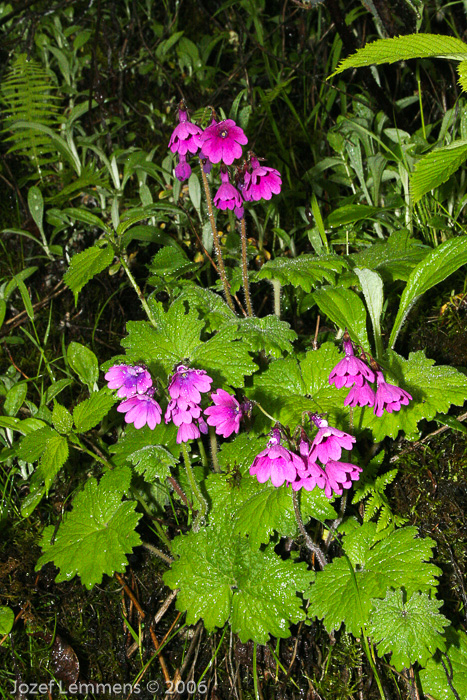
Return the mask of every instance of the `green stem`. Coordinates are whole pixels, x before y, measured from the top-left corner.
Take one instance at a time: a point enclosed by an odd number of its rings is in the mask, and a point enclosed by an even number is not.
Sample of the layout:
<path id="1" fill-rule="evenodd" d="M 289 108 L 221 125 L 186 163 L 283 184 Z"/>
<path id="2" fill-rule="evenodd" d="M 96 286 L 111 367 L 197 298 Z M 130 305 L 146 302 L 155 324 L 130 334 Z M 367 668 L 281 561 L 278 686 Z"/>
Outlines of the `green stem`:
<path id="1" fill-rule="evenodd" d="M 230 292 L 230 286 L 226 275 L 219 238 L 217 230 L 213 211 L 211 195 L 206 173 L 204 172 L 202 159 L 200 158 L 201 171 L 205 193 L 208 211 L 208 216 L 210 221 L 219 274 L 223 285 L 225 297 L 228 304 L 232 311 L 235 313 L 235 309 Z"/>
<path id="2" fill-rule="evenodd" d="M 275 418 L 265 411 L 259 403 L 255 401 L 254 404 L 255 405 L 260 409 L 260 411 L 272 421 L 275 423 L 277 422 Z"/>
<path id="3" fill-rule="evenodd" d="M 272 279 L 271 282 L 273 287 L 274 301 L 274 313 L 279 319 L 281 315 L 281 283 L 276 279 Z"/>
<path id="4" fill-rule="evenodd" d="M 254 316 L 251 300 L 249 286 L 248 270 L 247 249 L 246 226 L 244 215 L 241 220 L 241 245 L 242 267 L 242 275 L 245 299 L 247 310 L 249 316 Z"/>
<path id="5" fill-rule="evenodd" d="M 182 448 L 186 474 L 192 491 L 193 499 L 198 501 L 199 506 L 199 510 L 194 520 L 193 527 L 193 531 L 197 532 L 207 513 L 207 502 L 204 498 L 195 479 L 186 443 L 182 443 Z"/>
<path id="6" fill-rule="evenodd" d="M 152 325 L 157 329 L 157 324 L 153 316 L 149 306 L 129 267 L 127 263 L 124 255 L 118 255 L 121 264 L 127 275 L 127 276 L 136 292 L 136 293 L 149 320 Z"/>
<path id="7" fill-rule="evenodd" d="M 217 455 L 217 440 L 214 426 L 209 426 L 209 433 L 211 450 L 211 454 L 213 467 L 215 472 L 220 472 L 221 470 L 219 466 Z"/>

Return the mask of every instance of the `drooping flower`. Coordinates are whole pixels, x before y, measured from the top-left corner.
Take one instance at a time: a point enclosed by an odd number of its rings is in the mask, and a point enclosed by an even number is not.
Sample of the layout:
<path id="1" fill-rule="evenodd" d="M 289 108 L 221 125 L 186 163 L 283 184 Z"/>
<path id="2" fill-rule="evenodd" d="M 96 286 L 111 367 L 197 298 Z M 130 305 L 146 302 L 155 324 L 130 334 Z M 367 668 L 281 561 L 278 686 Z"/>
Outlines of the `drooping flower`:
<path id="1" fill-rule="evenodd" d="M 139 429 L 147 424 L 152 431 L 161 421 L 161 408 L 157 401 L 153 398 L 154 389 L 148 389 L 146 394 L 137 394 L 124 401 L 117 407 L 117 411 L 125 414 L 125 422 L 134 424 L 135 428 Z"/>
<path id="2" fill-rule="evenodd" d="M 341 496 L 343 492 L 343 488 L 347 489 L 352 486 L 352 481 L 359 480 L 359 474 L 363 469 L 353 464 L 329 460 L 324 467 L 325 476 L 326 480 L 324 488 L 326 497 L 330 498 L 334 495 Z"/>
<path id="3" fill-rule="evenodd" d="M 218 389 L 217 391 L 211 394 L 211 398 L 215 405 L 205 409 L 204 414 L 208 416 L 207 421 L 208 425 L 215 426 L 215 432 L 225 438 L 229 437 L 233 432 L 238 433 L 240 428 L 240 422 L 243 415 L 241 406 L 237 399 L 226 391 L 222 389 Z"/>
<path id="4" fill-rule="evenodd" d="M 192 169 L 188 162 L 187 163 L 186 155 L 179 155 L 179 162 L 174 171 L 176 178 L 181 182 L 187 181 L 192 173 Z"/>
<path id="5" fill-rule="evenodd" d="M 371 383 L 375 381 L 375 376 L 373 371 L 359 358 L 354 355 L 352 343 L 347 333 L 342 344 L 344 345 L 345 357 L 334 367 L 329 376 L 329 384 L 335 384 L 337 389 L 344 387 L 363 386 L 365 379 Z"/>
<path id="6" fill-rule="evenodd" d="M 188 152 L 195 155 L 200 149 L 202 144 L 201 139 L 203 132 L 201 128 L 188 120 L 188 116 L 185 108 L 181 106 L 179 109 L 179 123 L 175 128 L 170 138 L 168 146 L 172 153 L 177 153 L 181 156 L 185 156 Z"/>
<path id="7" fill-rule="evenodd" d="M 279 194 L 281 190 L 282 181 L 280 172 L 273 168 L 261 165 L 256 157 L 250 157 L 251 170 L 246 171 L 244 177 L 243 197 L 247 201 L 257 201 L 261 199 L 270 200 L 273 194 Z"/>
<path id="8" fill-rule="evenodd" d="M 380 418 L 385 410 L 389 413 L 395 411 L 399 411 L 402 405 L 408 405 L 409 401 L 412 400 L 412 396 L 406 391 L 394 385 L 387 383 L 384 379 L 384 374 L 380 371 L 376 371 L 376 376 L 377 388 L 374 406 L 374 414 Z"/>
<path id="9" fill-rule="evenodd" d="M 241 194 L 235 186 L 230 183 L 229 179 L 229 175 L 227 171 L 221 171 L 220 175 L 222 183 L 214 196 L 213 201 L 214 205 L 219 209 L 223 210 L 228 209 L 232 210 L 237 209 L 242 209 L 243 201 Z"/>
<path id="10" fill-rule="evenodd" d="M 203 419 L 199 419 L 197 426 L 195 423 L 185 423 L 181 424 L 178 430 L 176 440 L 178 444 L 191 440 L 199 438 L 201 433 L 206 434 L 208 431 L 207 425 Z"/>
<path id="11" fill-rule="evenodd" d="M 356 438 L 336 428 L 329 426 L 328 421 L 316 415 L 312 416 L 313 421 L 318 428 L 318 432 L 311 445 L 309 460 L 314 463 L 318 458 L 324 465 L 330 460 L 336 461 L 340 459 L 342 453 L 342 449 L 351 450 L 353 445 L 356 441 Z"/>
<path id="12" fill-rule="evenodd" d="M 104 375 L 110 389 L 118 389 L 117 396 L 120 398 L 130 397 L 136 394 L 144 394 L 152 385 L 152 379 L 145 367 L 122 364 L 112 366 Z"/>
<path id="13" fill-rule="evenodd" d="M 362 407 L 367 405 L 371 407 L 374 406 L 375 400 L 375 393 L 366 380 L 365 379 L 362 386 L 357 385 L 353 386 L 344 401 L 344 405 L 352 407 L 358 406 Z"/>
<path id="14" fill-rule="evenodd" d="M 201 394 L 210 390 L 213 379 L 207 375 L 206 371 L 202 370 L 188 368 L 183 365 L 179 365 L 176 369 L 169 383 L 168 390 L 169 394 L 172 399 L 182 399 L 187 402 L 198 404 L 201 402 Z"/>
<path id="15" fill-rule="evenodd" d="M 228 119 L 207 127 L 201 136 L 203 157 L 208 157 L 212 164 L 222 162 L 227 165 L 231 165 L 235 159 L 240 158 L 242 154 L 242 145 L 247 144 L 248 140 L 242 129 L 236 125 L 232 119 Z"/>
<path id="16" fill-rule="evenodd" d="M 285 482 L 294 482 L 297 476 L 298 471 L 303 471 L 304 467 L 302 458 L 295 454 L 280 444 L 280 431 L 276 427 L 272 432 L 272 436 L 267 445 L 266 449 L 259 453 L 255 458 L 249 470 L 250 475 L 255 475 L 260 483 L 264 483 L 270 478 L 272 483 L 275 487 L 279 487 Z"/>
<path id="17" fill-rule="evenodd" d="M 326 484 L 326 475 L 322 468 L 317 464 L 308 460 L 308 457 L 305 461 L 306 467 L 304 471 L 297 471 L 297 478 L 292 484 L 292 489 L 296 491 L 303 488 L 307 491 L 312 491 L 317 485 L 319 489 L 324 489 Z"/>

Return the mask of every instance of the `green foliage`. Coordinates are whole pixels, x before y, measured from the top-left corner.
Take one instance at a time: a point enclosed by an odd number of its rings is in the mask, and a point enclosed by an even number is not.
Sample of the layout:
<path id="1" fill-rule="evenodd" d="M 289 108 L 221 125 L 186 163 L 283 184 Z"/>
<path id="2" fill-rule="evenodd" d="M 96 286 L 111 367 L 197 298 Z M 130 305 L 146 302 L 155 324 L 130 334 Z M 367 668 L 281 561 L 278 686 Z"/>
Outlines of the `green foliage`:
<path id="1" fill-rule="evenodd" d="M 316 285 L 324 279 L 332 284 L 336 282 L 336 273 L 341 271 L 346 265 L 344 260 L 340 257 L 335 255 L 324 256 L 303 255 L 293 259 L 289 259 L 280 257 L 266 263 L 261 269 L 258 275 L 258 279 L 277 279 L 282 285 L 291 284 L 303 288 L 306 292 L 310 292 Z"/>
<path id="2" fill-rule="evenodd" d="M 170 468 L 176 466 L 177 462 L 173 455 L 164 447 L 160 445 L 148 445 L 131 454 L 127 459 L 133 464 L 136 472 L 144 476 L 146 481 L 153 482 L 156 478 L 162 480 L 171 475 Z"/>
<path id="3" fill-rule="evenodd" d="M 14 612 L 10 607 L 6 606 L 0 606 L 0 636 L 8 635 L 13 627 L 15 617 Z"/>
<path id="4" fill-rule="evenodd" d="M 392 653 L 391 662 L 399 672 L 417 662 L 423 667 L 438 649 L 445 651 L 445 644 L 441 635 L 449 622 L 439 611 L 442 602 L 430 599 L 427 593 L 415 592 L 407 601 L 402 590 L 389 591 L 383 600 L 375 600 L 368 630 L 377 645 L 379 655 Z"/>
<path id="5" fill-rule="evenodd" d="M 67 352 L 67 360 L 70 366 L 78 376 L 82 382 L 88 386 L 90 391 L 93 391 L 97 383 L 99 372 L 97 359 L 94 353 L 87 347 L 79 343 L 72 341 L 68 347 Z"/>
<path id="6" fill-rule="evenodd" d="M 346 556 L 337 558 L 327 565 L 323 571 L 317 573 L 316 580 L 311 589 L 309 615 L 324 619 L 324 625 L 328 631 L 338 630 L 343 622 L 348 632 L 358 637 L 362 629 L 367 627 L 374 604 L 374 599 L 384 598 L 389 590 L 403 587 L 409 599 L 415 592 L 430 593 L 436 585 L 435 576 L 441 575 L 441 570 L 432 564 L 425 563 L 431 558 L 434 544 L 429 538 L 423 539 L 417 538 L 417 530 L 413 527 L 407 527 L 396 530 L 381 541 L 375 541 L 376 523 L 365 523 L 343 537 L 343 547 Z"/>
<path id="7" fill-rule="evenodd" d="M 100 423 L 107 414 L 115 402 L 115 396 L 105 387 L 99 391 L 92 393 L 89 399 L 86 399 L 75 406 L 73 413 L 73 419 L 78 433 L 86 432 Z"/>
<path id="8" fill-rule="evenodd" d="M 361 345 L 365 350 L 369 351 L 370 347 L 367 334 L 366 323 L 367 314 L 363 303 L 359 296 L 351 290 L 340 287 L 327 286 L 313 292 L 313 299 L 318 305 L 321 311 L 334 321 L 341 330 L 347 328 L 352 339 Z"/>
<path id="9" fill-rule="evenodd" d="M 95 276 L 110 266 L 114 257 L 114 252 L 110 245 L 102 247 L 96 245 L 81 252 L 73 256 L 69 268 L 64 276 L 64 281 L 74 294 L 76 304 L 79 293 L 86 284 Z"/>
<path id="10" fill-rule="evenodd" d="M 467 635 L 462 631 L 458 631 L 450 627 L 446 630 L 445 641 L 445 653 L 437 652 L 434 657 L 428 660 L 426 667 L 420 671 L 420 679 L 422 684 L 423 692 L 437 700 L 455 700 L 466 696 L 467 692 Z"/>
<path id="11" fill-rule="evenodd" d="M 131 471 L 123 467 L 104 474 L 99 483 L 93 478 L 88 480 L 83 490 L 75 497 L 72 511 L 65 514 L 62 522 L 55 536 L 53 526 L 46 528 L 43 535 L 42 544 L 43 553 L 37 562 L 36 571 L 49 562 L 53 562 L 60 570 L 56 578 L 56 582 L 68 580 L 79 574 L 84 586 L 89 589 L 101 582 L 104 574 L 111 575 L 115 572 L 123 572 L 127 563 L 126 554 L 141 542 L 135 529 L 141 515 L 134 512 L 136 503 L 122 500 L 130 485 Z"/>
<path id="12" fill-rule="evenodd" d="M 201 617 L 208 630 L 223 626 L 229 619 L 233 632 L 238 634 L 242 642 L 251 639 L 260 644 L 266 644 L 270 634 L 282 638 L 290 636 L 289 625 L 304 619 L 305 613 L 297 591 L 307 596 L 313 573 L 307 570 L 306 564 L 280 560 L 275 553 L 273 544 L 262 551 L 252 549 L 246 539 L 231 534 L 225 527 L 206 527 L 198 532 L 176 537 L 173 543 L 173 551 L 179 557 L 164 575 L 164 582 L 173 589 L 180 588 L 177 598 L 177 609 L 187 612 L 187 624 L 193 624 Z"/>
<path id="13" fill-rule="evenodd" d="M 272 315 L 261 318 L 254 317 L 241 319 L 239 323 L 239 330 L 241 337 L 250 347 L 252 351 L 263 351 L 274 357 L 281 357 L 283 351 L 289 353 L 293 350 L 292 343 L 297 338 L 297 334 L 290 328 L 289 324 Z"/>

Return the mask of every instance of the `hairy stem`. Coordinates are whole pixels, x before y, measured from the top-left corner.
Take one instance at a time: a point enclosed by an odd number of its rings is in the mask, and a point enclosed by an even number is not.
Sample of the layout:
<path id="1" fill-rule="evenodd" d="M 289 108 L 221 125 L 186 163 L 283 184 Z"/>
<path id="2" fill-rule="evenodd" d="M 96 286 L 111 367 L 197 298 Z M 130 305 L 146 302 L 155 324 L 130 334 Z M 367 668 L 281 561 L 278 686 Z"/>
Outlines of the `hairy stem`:
<path id="1" fill-rule="evenodd" d="M 246 227 L 244 215 L 241 220 L 241 238 L 242 272 L 243 285 L 247 310 L 249 316 L 254 316 L 250 294 L 248 272 L 247 248 Z"/>
<path id="2" fill-rule="evenodd" d="M 152 325 L 157 329 L 157 324 L 154 318 L 147 302 L 131 271 L 127 263 L 125 255 L 118 255 L 121 264 L 136 293 L 149 320 Z"/>
<path id="3" fill-rule="evenodd" d="M 199 529 L 206 516 L 208 507 L 207 502 L 204 498 L 196 481 L 194 475 L 186 443 L 182 443 L 182 448 L 186 473 L 192 492 L 193 498 L 198 501 L 199 506 L 199 510 L 193 522 L 193 531 L 195 532 L 199 531 Z"/>
<path id="4" fill-rule="evenodd" d="M 211 195 L 207 178 L 207 176 L 203 169 L 203 164 L 201 158 L 200 159 L 201 171 L 205 193 L 210 223 L 211 227 L 219 274 L 223 285 L 225 297 L 228 304 L 232 311 L 235 312 L 235 308 L 233 302 L 230 292 L 230 286 L 226 275 L 224 263 L 214 216 Z"/>
<path id="5" fill-rule="evenodd" d="M 305 542 L 309 550 L 314 554 L 320 565 L 322 570 L 326 566 L 327 562 L 326 558 L 319 546 L 314 543 L 306 531 L 304 525 L 301 515 L 298 502 L 298 495 L 296 491 L 293 491 L 293 502 L 295 515 L 296 519 L 299 529 L 305 540 Z"/>

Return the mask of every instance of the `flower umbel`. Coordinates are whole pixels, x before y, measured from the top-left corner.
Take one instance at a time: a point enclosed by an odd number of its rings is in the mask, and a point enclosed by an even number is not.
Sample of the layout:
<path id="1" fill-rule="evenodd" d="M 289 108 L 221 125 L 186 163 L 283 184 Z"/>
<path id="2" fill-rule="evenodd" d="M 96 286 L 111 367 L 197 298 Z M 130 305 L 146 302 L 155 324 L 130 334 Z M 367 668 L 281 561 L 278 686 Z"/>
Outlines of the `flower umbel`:
<path id="1" fill-rule="evenodd" d="M 256 157 L 252 156 L 250 159 L 251 170 L 246 171 L 244 177 L 243 196 L 246 201 L 257 201 L 261 199 L 270 200 L 273 194 L 279 194 L 281 190 L 282 181 L 280 173 L 276 169 L 261 165 Z"/>
<path id="2" fill-rule="evenodd" d="M 340 459 L 342 453 L 342 449 L 351 450 L 353 445 L 356 441 L 356 438 L 336 428 L 329 426 L 327 421 L 316 414 L 310 417 L 318 428 L 318 432 L 312 443 L 309 456 L 309 460 L 315 463 L 318 458 L 324 465 L 330 460 L 336 461 Z"/>
<path id="3" fill-rule="evenodd" d="M 359 358 L 355 357 L 350 337 L 347 333 L 344 337 L 344 344 L 345 357 L 334 367 L 329 376 L 329 384 L 335 384 L 337 389 L 344 387 L 363 386 L 365 379 L 371 383 L 375 381 L 375 376 L 373 371 Z"/>
<path id="4" fill-rule="evenodd" d="M 247 144 L 248 140 L 242 129 L 236 125 L 232 119 L 227 119 L 206 128 L 201 137 L 202 145 L 202 153 L 203 157 L 208 157 L 211 163 L 219 163 L 221 161 L 227 165 L 231 165 L 235 159 L 241 158 L 242 153 L 242 145 Z"/>
<path id="5" fill-rule="evenodd" d="M 128 398 L 136 394 L 143 394 L 149 390 L 152 386 L 152 379 L 145 367 L 128 365 L 123 364 L 121 365 L 115 365 L 109 368 L 105 375 L 106 380 L 110 389 L 118 389 L 117 394 L 118 398 Z"/>
<path id="6" fill-rule="evenodd" d="M 185 156 L 188 152 L 195 155 L 200 149 L 202 144 L 200 138 L 203 133 L 201 128 L 188 120 L 188 116 L 182 102 L 179 111 L 179 123 L 175 128 L 170 138 L 168 146 L 172 153 L 177 153 L 181 156 Z"/>
<path id="7" fill-rule="evenodd" d="M 201 400 L 201 394 L 209 391 L 213 380 L 207 374 L 205 370 L 192 369 L 188 368 L 183 365 L 179 365 L 176 369 L 169 383 L 168 390 L 169 394 L 172 399 L 177 399 L 181 398 L 185 401 L 199 404 Z"/>
<path id="8" fill-rule="evenodd" d="M 212 380 L 204 370 L 190 369 L 180 364 L 169 382 L 168 390 L 172 400 L 169 402 L 165 416 L 165 423 L 172 421 L 178 426 L 177 443 L 185 442 L 200 437 L 200 433 L 207 433 L 208 429 L 206 423 L 201 415 L 201 394 L 210 390 Z"/>
<path id="9" fill-rule="evenodd" d="M 211 398 L 215 405 L 205 409 L 204 413 L 207 417 L 207 424 L 215 427 L 215 432 L 225 438 L 229 437 L 233 432 L 238 433 L 240 428 L 240 424 L 243 414 L 241 406 L 235 397 L 231 395 L 222 388 L 211 394 Z"/>
<path id="10" fill-rule="evenodd" d="M 222 183 L 213 198 L 214 205 L 219 209 L 223 210 L 228 209 L 233 210 L 235 209 L 241 211 L 241 215 L 243 215 L 243 201 L 242 196 L 235 186 L 230 183 L 229 179 L 229 175 L 227 171 L 221 171 L 220 175 Z"/>

